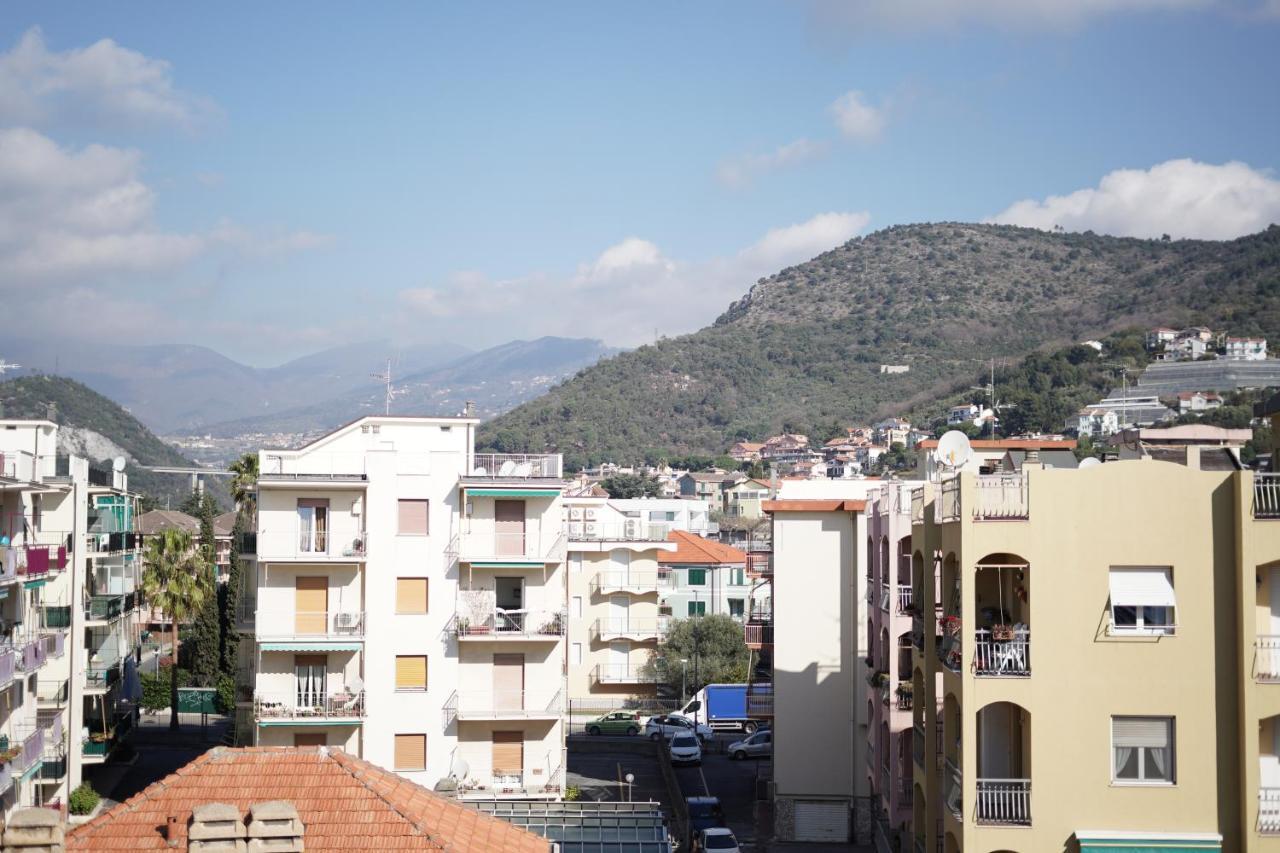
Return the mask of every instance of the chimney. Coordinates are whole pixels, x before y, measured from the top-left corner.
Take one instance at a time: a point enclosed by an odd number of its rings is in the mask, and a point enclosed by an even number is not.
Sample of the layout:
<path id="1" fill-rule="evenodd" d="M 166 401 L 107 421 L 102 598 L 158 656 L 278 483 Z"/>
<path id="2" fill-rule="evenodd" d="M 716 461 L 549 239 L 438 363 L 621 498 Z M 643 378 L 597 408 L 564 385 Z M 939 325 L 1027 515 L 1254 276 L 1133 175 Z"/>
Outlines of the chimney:
<path id="1" fill-rule="evenodd" d="M 16 812 L 8 822 L 3 831 L 3 853 L 63 853 L 65 834 L 60 813 L 53 809 L 37 807 L 22 809 Z"/>
<path id="2" fill-rule="evenodd" d="M 303 853 L 304 827 L 293 804 L 286 801 L 270 801 L 250 806 L 247 853 Z"/>
<path id="3" fill-rule="evenodd" d="M 237 806 L 224 803 L 208 803 L 196 806 L 193 810 L 187 834 L 189 853 L 246 853 L 246 829 Z M 169 824 L 169 846 L 176 847 L 177 820 L 171 817 Z"/>

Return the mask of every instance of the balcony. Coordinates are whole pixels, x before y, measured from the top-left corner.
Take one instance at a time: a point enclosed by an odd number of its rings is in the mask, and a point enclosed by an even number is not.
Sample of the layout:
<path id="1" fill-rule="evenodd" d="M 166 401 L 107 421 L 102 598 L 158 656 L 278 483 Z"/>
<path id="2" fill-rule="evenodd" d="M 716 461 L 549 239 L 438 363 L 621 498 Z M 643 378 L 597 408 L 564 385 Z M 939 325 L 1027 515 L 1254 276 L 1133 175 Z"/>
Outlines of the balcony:
<path id="1" fill-rule="evenodd" d="M 962 624 L 959 616 L 945 616 L 940 620 L 941 636 L 937 643 L 936 651 L 939 661 L 945 668 L 954 672 L 960 672 L 962 660 L 962 642 L 961 638 Z"/>
<path id="2" fill-rule="evenodd" d="M 945 523 L 954 522 L 960 520 L 960 479 L 958 475 L 954 475 L 941 483 L 940 495 L 936 504 L 936 520 Z"/>
<path id="3" fill-rule="evenodd" d="M 366 617 L 364 612 L 351 610 L 313 611 L 279 610 L 259 610 L 255 612 L 254 627 L 256 637 L 260 640 L 325 639 L 343 640 L 362 639 L 364 635 Z"/>
<path id="4" fill-rule="evenodd" d="M 772 718 L 774 714 L 774 696 L 772 683 L 764 682 L 754 682 L 747 685 L 747 715 L 752 718 Z"/>
<path id="5" fill-rule="evenodd" d="M 773 556 L 771 552 L 761 553 L 749 551 L 746 566 L 746 572 L 750 577 L 758 579 L 766 579 L 773 577 Z"/>
<path id="6" fill-rule="evenodd" d="M 93 555 L 118 554 L 139 550 L 143 547 L 143 537 L 141 533 L 135 532 L 117 532 L 107 533 L 91 532 L 86 535 L 86 548 Z"/>
<path id="7" fill-rule="evenodd" d="M 1280 788 L 1264 787 L 1259 789 L 1257 832 L 1266 835 L 1280 835 Z"/>
<path id="8" fill-rule="evenodd" d="M 47 629 L 69 628 L 71 624 L 71 609 L 69 605 L 63 606 L 45 606 L 41 608 L 41 627 Z"/>
<path id="9" fill-rule="evenodd" d="M 974 670 L 975 676 L 1030 676 L 1030 632 L 1028 628 L 1002 626 L 991 629 L 982 629 L 975 632 Z"/>
<path id="10" fill-rule="evenodd" d="M 462 744 L 454 750 L 450 766 L 470 768 L 458 782 L 458 797 L 464 800 L 525 799 L 558 798 L 564 784 L 564 771 L 559 750 L 550 751 L 540 760 L 531 755 L 539 744 L 532 742 L 523 743 L 521 767 L 494 770 L 492 748 L 488 742 Z"/>
<path id="11" fill-rule="evenodd" d="M 1258 519 L 1275 519 L 1280 518 L 1280 473 L 1270 473 L 1254 472 L 1253 504 L 1253 518 Z"/>
<path id="12" fill-rule="evenodd" d="M 636 595 L 652 594 L 657 592 L 659 578 L 657 572 L 628 571 L 626 572 L 600 572 L 593 577 L 590 588 L 593 595 L 606 595 L 616 593 L 628 593 Z"/>
<path id="13" fill-rule="evenodd" d="M 23 776 L 39 762 L 44 751 L 45 739 L 45 731 L 38 727 L 33 729 L 20 727 L 13 744 L 9 749 L 9 753 L 17 750 L 11 761 L 11 766 L 15 775 Z"/>
<path id="14" fill-rule="evenodd" d="M 910 580 L 905 582 L 899 581 L 899 585 L 897 589 L 897 613 L 905 615 L 910 614 L 914 612 L 913 605 L 913 590 Z"/>
<path id="15" fill-rule="evenodd" d="M 363 719 L 366 715 L 363 691 L 331 693 L 301 693 L 295 691 L 278 693 L 254 693 L 254 713 L 256 721 L 281 723 L 300 722 L 312 723 L 319 721 L 351 722 Z"/>
<path id="16" fill-rule="evenodd" d="M 1280 682 L 1280 635 L 1259 635 L 1255 641 L 1255 679 L 1260 682 Z"/>
<path id="17" fill-rule="evenodd" d="M 81 748 L 84 763 L 102 763 L 111 752 L 132 733 L 133 725 L 133 716 L 131 712 L 117 715 L 113 725 L 104 731 L 100 722 L 87 721 L 86 726 L 92 733 L 83 739 Z"/>
<path id="18" fill-rule="evenodd" d="M 561 454 L 522 454 L 474 453 L 466 476 L 474 478 L 517 479 L 561 478 L 563 470 Z"/>
<path id="19" fill-rule="evenodd" d="M 65 705 L 69 699 L 69 679 L 51 682 L 42 677 L 38 682 L 36 694 L 38 705 L 47 707 L 51 706 L 55 707 Z"/>
<path id="20" fill-rule="evenodd" d="M 944 800 L 946 807 L 956 819 L 963 820 L 963 798 L 962 794 L 963 788 L 960 770 L 951 759 L 947 758 L 945 762 L 943 778 Z"/>
<path id="21" fill-rule="evenodd" d="M 259 481 L 266 483 L 285 485 L 292 483 L 319 482 L 338 484 L 348 483 L 363 484 L 366 479 L 365 456 L 363 452 L 337 452 L 331 453 L 291 451 L 260 453 L 260 466 Z"/>
<path id="22" fill-rule="evenodd" d="M 1026 474 L 992 474 L 977 476 L 975 482 L 975 504 L 973 516 L 974 520 L 1023 520 L 1029 518 L 1029 483 Z"/>
<path id="23" fill-rule="evenodd" d="M 118 659 L 114 661 L 91 661 L 85 670 L 85 691 L 105 691 L 118 682 L 121 674 L 121 663 Z"/>
<path id="24" fill-rule="evenodd" d="M 0 647 L 0 690 L 6 690 L 15 678 L 19 653 L 16 648 L 10 646 Z"/>
<path id="25" fill-rule="evenodd" d="M 921 769 L 925 769 L 925 744 L 926 740 L 923 727 L 920 723 L 916 723 L 913 727 L 913 757 L 915 762 Z"/>
<path id="26" fill-rule="evenodd" d="M 456 691 L 450 695 L 443 707 L 445 728 L 454 721 L 483 721 L 539 719 L 560 719 L 564 710 L 563 692 L 512 690 L 490 690 L 486 691 Z"/>
<path id="27" fill-rule="evenodd" d="M 452 632 L 459 641 L 482 641 L 486 642 L 525 641 L 557 642 L 565 633 L 566 620 L 564 611 L 542 610 L 498 609 L 493 611 L 478 613 L 472 610 L 456 613 L 451 623 Z"/>
<path id="28" fill-rule="evenodd" d="M 57 476 L 58 457 L 52 454 L 34 455 L 26 451 L 0 451 L 0 478 L 25 483 L 41 481 L 45 478 Z"/>
<path id="29" fill-rule="evenodd" d="M 64 748 L 60 746 L 46 747 L 46 751 L 41 755 L 41 766 L 38 777 L 43 781 L 57 782 L 63 779 L 67 774 L 68 761 Z"/>
<path id="30" fill-rule="evenodd" d="M 41 641 L 46 659 L 56 659 L 61 657 L 65 653 L 66 640 L 66 636 L 65 632 L 59 631 L 55 633 L 46 633 L 41 636 Z"/>
<path id="31" fill-rule="evenodd" d="M 18 671 L 28 674 L 35 672 L 47 662 L 47 649 L 42 637 L 38 636 L 27 636 L 15 638 L 11 647 L 15 654 L 15 663 Z"/>
<path id="32" fill-rule="evenodd" d="M 622 522 L 602 522 L 572 519 L 563 526 L 569 541 L 578 542 L 666 542 L 672 527 L 671 523 L 648 523 L 635 519 L 629 519 Z"/>
<path id="33" fill-rule="evenodd" d="M 597 664 L 592 671 L 592 679 L 595 683 L 604 684 L 648 684 L 657 682 L 656 673 L 646 673 L 643 665 L 623 664 Z"/>
<path id="34" fill-rule="evenodd" d="M 656 640 L 666 633 L 669 621 L 662 617 L 653 618 L 635 617 L 611 617 L 597 619 L 592 625 L 592 635 L 597 640 L 629 639 L 639 641 Z"/>
<path id="35" fill-rule="evenodd" d="M 757 650 L 767 646 L 772 646 L 774 642 L 774 627 L 770 621 L 754 620 L 743 626 L 745 643 L 748 648 Z"/>
<path id="36" fill-rule="evenodd" d="M 107 621 L 116 619 L 122 616 L 129 608 L 126 607 L 127 598 L 126 594 L 114 594 L 110 595 L 93 595 L 85 604 L 85 618 L 90 621 Z"/>
<path id="37" fill-rule="evenodd" d="M 292 561 L 305 562 L 328 561 L 352 562 L 366 560 L 368 537 L 367 532 L 351 525 L 329 528 L 298 527 L 258 531 L 258 558 L 265 562 Z"/>
<path id="38" fill-rule="evenodd" d="M 976 783 L 977 810 L 976 817 L 977 823 L 985 825 L 1016 826 L 1031 826 L 1030 800 L 1031 794 L 1031 781 L 1027 779 L 983 779 L 979 778 Z"/>
<path id="39" fill-rule="evenodd" d="M 506 532 L 482 531 L 461 533 L 446 551 L 457 555 L 461 561 L 469 563 L 500 563 L 513 561 L 541 564 L 563 560 L 563 551 L 567 540 L 564 531 L 556 531 L 545 536 L 536 525 L 522 532 Z"/>
<path id="40" fill-rule="evenodd" d="M 882 582 L 880 587 L 879 606 L 882 611 L 888 613 L 890 609 L 890 604 L 892 599 L 890 585 L 886 582 Z"/>
<path id="41" fill-rule="evenodd" d="M 924 488 L 920 487 L 912 490 L 911 495 L 911 519 L 913 524 L 920 524 L 924 522 Z"/>

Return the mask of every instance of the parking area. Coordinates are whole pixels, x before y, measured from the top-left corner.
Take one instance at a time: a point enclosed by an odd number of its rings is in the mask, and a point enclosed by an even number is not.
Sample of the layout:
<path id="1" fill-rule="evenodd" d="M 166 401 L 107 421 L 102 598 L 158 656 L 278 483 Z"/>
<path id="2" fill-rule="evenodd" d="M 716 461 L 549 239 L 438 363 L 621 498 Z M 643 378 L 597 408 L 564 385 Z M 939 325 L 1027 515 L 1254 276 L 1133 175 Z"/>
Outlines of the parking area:
<path id="1" fill-rule="evenodd" d="M 580 734 L 570 736 L 567 786 L 579 788 L 580 799 L 596 801 L 649 800 L 660 802 L 669 813 L 670 808 L 660 769 L 652 756 L 639 754 L 627 749 L 628 737 L 593 737 Z M 593 750 L 588 753 L 573 749 L 572 742 L 589 740 Z M 629 787 L 625 780 L 629 773 L 635 778 Z M 618 749 L 610 749 L 609 744 L 615 744 Z"/>
<path id="2" fill-rule="evenodd" d="M 741 761 L 732 760 L 727 754 L 726 747 L 743 736 L 737 734 L 716 734 L 716 745 L 706 750 L 701 767 L 677 767 L 676 775 L 685 797 L 710 795 L 719 798 L 727 825 L 734 833 L 743 851 L 753 851 L 761 849 L 757 839 L 754 810 L 756 781 L 761 774 L 768 777 L 771 765 L 769 759 L 748 759 Z"/>

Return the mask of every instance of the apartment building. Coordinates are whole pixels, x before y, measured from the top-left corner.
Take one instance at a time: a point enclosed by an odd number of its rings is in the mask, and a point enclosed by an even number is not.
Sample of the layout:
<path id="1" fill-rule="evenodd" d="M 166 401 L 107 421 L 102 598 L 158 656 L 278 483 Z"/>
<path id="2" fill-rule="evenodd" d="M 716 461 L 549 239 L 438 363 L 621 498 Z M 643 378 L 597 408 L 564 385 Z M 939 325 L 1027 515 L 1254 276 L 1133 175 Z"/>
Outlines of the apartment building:
<path id="1" fill-rule="evenodd" d="M 756 479 L 745 479 L 724 488 L 724 513 L 727 519 L 744 522 L 754 522 L 763 518 L 762 504 L 771 497 L 773 489 L 770 483 Z"/>
<path id="2" fill-rule="evenodd" d="M 719 614 L 741 619 L 745 617 L 752 582 L 746 576 L 747 554 L 739 549 L 683 531 L 672 531 L 667 539 L 675 546 L 656 555 L 659 569 L 659 611 L 661 615 L 681 618 Z"/>
<path id="3" fill-rule="evenodd" d="M 566 600 L 565 541 L 561 503 L 561 458 L 557 455 L 476 454 L 473 418 L 364 417 L 296 450 L 263 450 L 260 455 L 255 566 L 251 586 L 242 596 L 243 627 L 254 642 L 241 644 L 253 697 L 244 712 L 252 717 L 252 740 L 260 746 L 332 744 L 429 788 L 443 782 L 464 797 L 558 798 L 563 788 Z"/>
<path id="4" fill-rule="evenodd" d="M 1280 558 L 1280 530 L 1260 514 L 1254 475 L 1201 460 L 1201 448 L 1189 445 L 1179 463 L 1149 459 L 1114 462 L 1082 469 L 1044 468 L 1031 455 L 1016 476 L 964 472 L 922 486 L 912 494 L 912 600 L 940 603 L 915 610 L 913 632 L 913 833 L 915 850 L 1280 850 L 1280 825 L 1269 793 L 1280 753 L 1270 736 L 1280 697 L 1268 694 L 1269 565 Z"/>
<path id="5" fill-rule="evenodd" d="M 631 698 L 656 696 L 656 677 L 644 669 L 670 620 L 659 616 L 660 575 L 659 556 L 676 550 L 676 544 L 667 539 L 672 521 L 667 519 L 667 510 L 631 509 L 634 505 L 664 504 L 668 501 L 566 498 L 563 503 L 568 555 L 568 697 L 589 717 L 599 709 L 614 707 Z"/>
<path id="6" fill-rule="evenodd" d="M 681 498 L 631 498 L 627 499 L 610 499 L 608 504 L 611 509 L 621 514 L 624 520 L 632 520 L 636 523 L 647 525 L 655 532 L 665 529 L 668 533 L 675 530 L 685 531 L 700 537 L 714 536 L 718 531 L 717 525 L 711 520 L 712 504 L 704 500 Z"/>

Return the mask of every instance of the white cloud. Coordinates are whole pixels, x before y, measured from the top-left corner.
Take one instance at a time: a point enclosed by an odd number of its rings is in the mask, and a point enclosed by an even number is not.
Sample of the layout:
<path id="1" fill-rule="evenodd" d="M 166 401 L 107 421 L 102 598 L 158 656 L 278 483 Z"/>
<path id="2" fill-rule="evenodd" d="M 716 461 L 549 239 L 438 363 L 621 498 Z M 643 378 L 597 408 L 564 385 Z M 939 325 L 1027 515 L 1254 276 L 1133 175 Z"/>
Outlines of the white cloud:
<path id="1" fill-rule="evenodd" d="M 826 39 L 835 35 L 860 36 L 879 31 L 909 32 L 946 30 L 974 25 L 1004 30 L 1071 31 L 1101 17 L 1125 14 L 1156 12 L 1174 12 L 1214 7 L 1233 8 L 1242 4 L 1228 0 L 855 0 L 804 0 L 815 30 Z M 1244 5 L 1265 5 L 1276 0 L 1245 0 Z"/>
<path id="2" fill-rule="evenodd" d="M 58 52 L 48 50 L 40 28 L 29 29 L 12 49 L 0 56 L 0 124 L 36 126 L 65 123 L 136 126 L 172 125 L 191 131 L 217 115 L 217 109 L 207 100 L 178 90 L 173 84 L 170 64 L 121 46 L 110 39 L 103 39 L 87 47 Z"/>
<path id="3" fill-rule="evenodd" d="M 714 319 L 762 277 L 845 242 L 868 225 L 869 213 L 822 213 L 802 223 L 772 229 L 754 243 L 730 255 L 698 261 L 684 261 L 668 257 L 653 242 L 631 236 L 602 251 L 596 258 L 579 264 L 573 274 L 557 277 L 542 272 L 508 279 L 490 279 L 477 272 L 458 273 L 442 283 L 401 290 L 398 303 L 404 310 L 397 319 L 401 334 L 420 334 L 430 330 L 456 337 L 458 323 L 481 317 L 467 343 L 486 346 L 510 338 L 514 332 L 526 336 L 548 334 L 601 337 L 617 345 L 636 345 L 652 341 L 655 328 L 662 334 L 678 334 L 698 328 Z"/>
<path id="4" fill-rule="evenodd" d="M 1040 200 L 1020 200 L 987 221 L 1049 229 L 1060 227 L 1071 232 L 1090 230 L 1111 235 L 1153 238 L 1166 234 L 1176 238 L 1229 239 L 1256 232 L 1280 221 L 1280 181 L 1243 163 L 1207 164 L 1185 158 L 1161 163 L 1148 170 L 1132 169 L 1116 170 L 1104 176 L 1098 186 Z"/>
<path id="5" fill-rule="evenodd" d="M 885 110 L 867 103 L 862 92 L 854 90 L 843 94 L 832 103 L 829 109 L 841 134 L 848 139 L 865 142 L 871 142 L 878 139 L 887 121 Z"/>
<path id="6" fill-rule="evenodd" d="M 757 178 L 766 174 L 797 166 L 820 159 L 827 154 L 829 146 L 825 141 L 814 141 L 804 137 L 783 145 L 768 153 L 749 153 L 726 159 L 719 164 L 716 174 L 717 180 L 723 185 L 734 188 L 750 185 Z"/>

